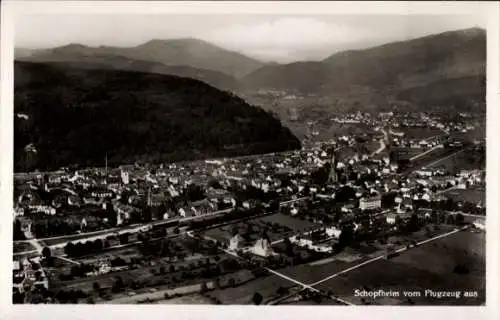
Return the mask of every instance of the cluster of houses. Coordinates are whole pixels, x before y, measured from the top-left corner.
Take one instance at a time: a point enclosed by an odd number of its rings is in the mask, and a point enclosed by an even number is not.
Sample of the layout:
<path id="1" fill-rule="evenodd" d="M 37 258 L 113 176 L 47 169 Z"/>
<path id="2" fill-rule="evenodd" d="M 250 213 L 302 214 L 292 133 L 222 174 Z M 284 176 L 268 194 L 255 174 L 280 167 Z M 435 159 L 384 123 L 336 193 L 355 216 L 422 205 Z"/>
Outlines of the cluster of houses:
<path id="1" fill-rule="evenodd" d="M 48 290 L 49 286 L 48 279 L 44 270 L 40 264 L 40 256 L 35 258 L 31 259 L 14 260 L 13 271 L 13 289 L 21 293 L 30 292 L 38 287 L 43 287 Z"/>

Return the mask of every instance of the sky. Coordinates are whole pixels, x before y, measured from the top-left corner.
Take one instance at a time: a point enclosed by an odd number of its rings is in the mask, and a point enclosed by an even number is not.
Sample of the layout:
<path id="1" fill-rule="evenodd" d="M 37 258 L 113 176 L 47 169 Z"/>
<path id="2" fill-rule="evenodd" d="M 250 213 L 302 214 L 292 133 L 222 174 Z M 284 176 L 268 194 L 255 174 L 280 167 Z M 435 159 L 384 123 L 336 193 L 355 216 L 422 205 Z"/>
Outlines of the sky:
<path id="1" fill-rule="evenodd" d="M 47 48 L 76 43 L 93 46 L 105 45 L 110 46 L 135 46 L 153 39 L 195 38 L 207 41 L 229 50 L 236 51 L 267 62 L 272 61 L 282 63 L 304 60 L 320 60 L 338 51 L 364 48 L 395 41 L 399 41 L 447 31 L 475 27 L 486 28 L 486 22 L 481 17 L 470 15 L 344 15 L 174 15 L 92 15 L 88 14 L 74 15 L 38 15 L 21 15 L 15 19 L 15 46 L 21 48 Z"/>

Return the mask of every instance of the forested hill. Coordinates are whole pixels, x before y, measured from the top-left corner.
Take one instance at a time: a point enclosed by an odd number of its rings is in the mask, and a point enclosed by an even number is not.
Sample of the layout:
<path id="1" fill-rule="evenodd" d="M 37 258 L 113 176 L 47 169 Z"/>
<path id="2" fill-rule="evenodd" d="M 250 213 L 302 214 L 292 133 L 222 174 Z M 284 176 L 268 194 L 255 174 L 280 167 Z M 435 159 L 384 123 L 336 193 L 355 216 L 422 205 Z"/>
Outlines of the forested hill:
<path id="1" fill-rule="evenodd" d="M 249 105 L 239 97 L 219 90 L 197 80 L 168 75 L 112 70 L 96 70 L 69 68 L 64 65 L 54 65 L 45 63 L 15 62 L 15 129 L 15 170 L 52 169 L 71 164 L 86 166 L 103 165 L 106 153 L 110 164 L 130 163 L 136 161 L 173 161 L 280 151 L 301 147 L 298 139 L 275 118 L 260 108 Z"/>
<path id="2" fill-rule="evenodd" d="M 391 43 L 367 49 L 344 51 L 333 55 L 319 62 L 297 62 L 284 65 L 267 65 L 251 73 L 240 80 L 247 90 L 274 89 L 306 95 L 333 96 L 338 99 L 360 101 L 367 106 L 372 104 L 387 105 L 391 101 L 401 101 L 413 103 L 419 106 L 455 106 L 462 105 L 465 109 L 480 103 L 484 105 L 485 97 L 486 51 L 486 31 L 477 28 L 446 32 L 414 39 Z"/>

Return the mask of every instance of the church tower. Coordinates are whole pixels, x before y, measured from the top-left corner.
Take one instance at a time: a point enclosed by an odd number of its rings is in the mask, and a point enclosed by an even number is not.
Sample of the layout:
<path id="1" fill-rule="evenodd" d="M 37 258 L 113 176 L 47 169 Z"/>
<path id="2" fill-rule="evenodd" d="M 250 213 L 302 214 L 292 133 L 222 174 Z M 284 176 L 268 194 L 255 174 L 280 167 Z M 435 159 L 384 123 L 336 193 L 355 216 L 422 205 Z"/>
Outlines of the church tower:
<path id="1" fill-rule="evenodd" d="M 336 152 L 337 151 L 333 150 L 331 161 L 331 165 L 330 172 L 329 176 L 328 183 L 333 184 L 337 183 L 338 181 L 338 176 L 336 171 L 337 165 L 337 161 Z"/>

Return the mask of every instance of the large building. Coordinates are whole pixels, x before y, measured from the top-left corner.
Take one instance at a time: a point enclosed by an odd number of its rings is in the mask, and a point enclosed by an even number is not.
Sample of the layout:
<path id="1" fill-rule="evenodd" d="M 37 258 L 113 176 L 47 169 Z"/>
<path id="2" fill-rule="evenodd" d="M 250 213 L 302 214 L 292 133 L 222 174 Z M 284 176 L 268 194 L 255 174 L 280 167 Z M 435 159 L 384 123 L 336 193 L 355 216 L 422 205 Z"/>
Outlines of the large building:
<path id="1" fill-rule="evenodd" d="M 377 196 L 368 197 L 364 197 L 359 200 L 359 208 L 362 210 L 371 210 L 381 208 L 381 199 L 380 195 L 375 195 Z"/>

